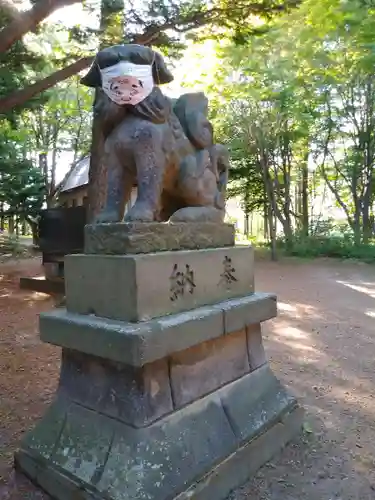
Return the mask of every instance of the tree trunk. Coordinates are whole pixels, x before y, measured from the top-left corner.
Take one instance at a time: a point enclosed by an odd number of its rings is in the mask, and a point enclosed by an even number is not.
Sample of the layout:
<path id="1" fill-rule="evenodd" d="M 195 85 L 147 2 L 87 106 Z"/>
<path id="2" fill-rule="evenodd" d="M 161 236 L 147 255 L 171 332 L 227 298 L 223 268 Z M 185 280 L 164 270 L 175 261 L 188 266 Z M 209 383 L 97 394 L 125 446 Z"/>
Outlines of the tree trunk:
<path id="1" fill-rule="evenodd" d="M 286 219 L 283 221 L 281 221 L 285 238 L 285 241 L 286 247 L 289 251 L 292 247 L 293 245 L 293 230 L 292 228 L 290 219 Z"/>
<path id="2" fill-rule="evenodd" d="M 371 209 L 371 204 L 373 187 L 372 183 L 373 185 L 372 174 L 367 187 L 363 197 L 362 206 L 362 224 L 363 242 L 367 244 L 372 236 L 372 223 L 370 211 Z"/>
<path id="3" fill-rule="evenodd" d="M 308 188 L 309 183 L 308 168 L 308 154 L 307 154 L 304 161 L 302 168 L 301 191 L 301 200 L 302 204 L 301 219 L 302 225 L 301 223 L 302 234 L 307 237 L 309 233 L 309 211 Z"/>
<path id="4" fill-rule="evenodd" d="M 276 217 L 273 213 L 273 211 L 271 207 L 269 207 L 268 214 L 268 223 L 270 236 L 271 248 L 271 260 L 276 262 L 277 258 L 276 237 Z"/>
<path id="5" fill-rule="evenodd" d="M 39 227 L 37 222 L 32 220 L 28 219 L 28 222 L 30 226 L 32 234 L 33 244 L 33 245 L 37 247 L 39 244 Z"/>
<path id="6" fill-rule="evenodd" d="M 39 154 L 39 168 L 42 173 L 43 173 L 45 186 L 45 190 L 46 194 L 45 199 L 47 206 L 47 208 L 50 208 L 49 186 L 48 169 L 48 164 L 47 153 L 44 152 Z"/>
<path id="7" fill-rule="evenodd" d="M 296 221 L 296 228 L 298 232 L 302 231 L 302 193 L 301 180 L 298 175 L 298 177 L 296 181 L 294 192 L 295 190 L 295 211 L 297 216 Z"/>
<path id="8" fill-rule="evenodd" d="M 245 213 L 244 218 L 244 234 L 248 239 L 249 235 L 249 213 Z"/>
<path id="9" fill-rule="evenodd" d="M 366 245 L 368 243 L 372 235 L 372 224 L 370 215 L 369 211 L 369 207 L 367 207 L 367 210 L 363 210 L 362 222 L 363 230 L 362 228 L 363 237 L 363 241 Z"/>
<path id="10" fill-rule="evenodd" d="M 0 204 L 0 230 L 3 231 L 4 231 L 5 226 L 4 221 L 4 204 L 2 201 Z"/>
<path id="11" fill-rule="evenodd" d="M 293 246 L 293 233 L 291 205 L 290 187 L 290 173 L 287 177 L 284 173 L 285 182 L 284 180 L 285 200 L 283 204 L 283 210 L 279 210 L 277 200 L 273 192 L 273 210 L 276 218 L 280 221 L 282 225 L 285 238 L 286 248 L 289 249 Z"/>
<path id="12" fill-rule="evenodd" d="M 50 208 L 54 206 L 54 196 L 56 188 L 56 179 L 57 157 L 57 148 L 58 130 L 55 129 L 53 137 L 52 156 L 52 160 L 51 164 L 49 184 L 48 188 L 47 203 L 47 207 Z"/>
<path id="13" fill-rule="evenodd" d="M 263 232 L 264 240 L 268 240 L 270 236 L 269 232 L 268 221 L 268 207 L 267 203 L 264 203 L 263 214 L 263 219 L 264 223 Z"/>
<path id="14" fill-rule="evenodd" d="M 361 224 L 361 215 L 360 208 L 357 206 L 355 209 L 355 213 L 353 217 L 353 223 L 354 241 L 355 245 L 359 245 L 361 242 L 362 237 Z"/>
<path id="15" fill-rule="evenodd" d="M 38 24 L 50 15 L 54 11 L 62 7 L 76 3 L 80 0 L 39 0 L 33 4 L 32 8 L 24 12 L 20 12 L 11 22 L 1 29 L 0 34 L 0 53 L 4 53 L 14 42 L 21 39 L 23 35 L 34 29 Z"/>
<path id="16" fill-rule="evenodd" d="M 15 107 L 24 105 L 28 101 L 36 95 L 52 87 L 58 83 L 68 78 L 89 66 L 94 59 L 91 57 L 84 57 L 62 69 L 55 72 L 43 79 L 39 80 L 35 83 L 28 86 L 22 90 L 18 90 L 0 99 L 0 113 L 4 113 L 8 112 Z"/>
<path id="17" fill-rule="evenodd" d="M 12 214 L 8 219 L 8 230 L 9 234 L 13 235 L 14 233 L 14 217 Z"/>

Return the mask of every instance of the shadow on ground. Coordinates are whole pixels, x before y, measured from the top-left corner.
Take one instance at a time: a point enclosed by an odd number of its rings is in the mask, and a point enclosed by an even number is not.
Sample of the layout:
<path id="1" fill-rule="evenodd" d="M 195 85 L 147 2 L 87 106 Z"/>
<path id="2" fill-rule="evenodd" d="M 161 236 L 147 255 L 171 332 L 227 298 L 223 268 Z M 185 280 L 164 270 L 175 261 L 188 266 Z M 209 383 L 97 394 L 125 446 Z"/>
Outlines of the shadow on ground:
<path id="1" fill-rule="evenodd" d="M 328 260 L 302 261 L 288 259 L 280 263 L 261 262 L 257 268 L 256 289 L 278 293 L 279 316 L 264 327 L 266 351 L 276 374 L 298 397 L 307 410 L 307 420 L 304 433 L 270 464 L 262 469 L 255 479 L 231 495 L 230 499 L 273 500 L 373 500 L 375 496 L 375 432 L 374 367 L 375 339 L 375 269 L 368 265 Z"/>
<path id="2" fill-rule="evenodd" d="M 19 289 L 19 277 L 24 276 L 34 276 L 42 273 L 40 258 L 0 263 L 0 432 L 0 500 L 37 499 L 45 498 L 29 485 L 27 481 L 15 477 L 12 471 L 13 454 L 23 433 L 27 431 L 43 413 L 53 396 L 57 382 L 60 360 L 59 350 L 51 346 L 40 343 L 38 333 L 38 313 L 50 309 L 53 303 L 46 295 L 25 291 Z"/>

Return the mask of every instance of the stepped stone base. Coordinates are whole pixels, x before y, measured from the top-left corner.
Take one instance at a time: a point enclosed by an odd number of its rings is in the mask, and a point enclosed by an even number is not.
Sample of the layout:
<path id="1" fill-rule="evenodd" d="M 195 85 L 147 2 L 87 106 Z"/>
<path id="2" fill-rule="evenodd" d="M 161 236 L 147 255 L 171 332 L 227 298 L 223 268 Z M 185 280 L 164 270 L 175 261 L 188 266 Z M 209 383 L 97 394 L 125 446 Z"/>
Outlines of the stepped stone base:
<path id="1" fill-rule="evenodd" d="M 66 257 L 66 307 L 40 315 L 41 340 L 63 347 L 59 386 L 54 402 L 38 425 L 26 435 L 15 457 L 15 465 L 56 500 L 224 500 L 232 489 L 242 483 L 291 439 L 301 426 L 302 412 L 295 399 L 278 381 L 267 363 L 262 341 L 261 323 L 277 315 L 276 297 L 271 294 L 254 292 L 253 251 L 251 247 L 233 247 L 233 226 L 182 224 L 105 224 L 86 228 L 86 254 Z"/>
<path id="2" fill-rule="evenodd" d="M 214 498 L 220 500 L 224 499 L 234 487 L 242 483 L 277 451 L 289 441 L 300 427 L 302 414 L 294 398 L 289 395 L 274 376 L 268 366 L 264 365 L 255 371 L 201 399 L 143 428 L 138 428 L 84 407 L 72 401 L 61 392 L 43 419 L 32 433 L 27 436 L 16 456 L 16 465 L 56 500 L 89 499 L 133 500 L 137 499 L 164 500 L 174 499 L 182 500 Z"/>
<path id="3" fill-rule="evenodd" d="M 273 374 L 266 361 L 261 334 L 261 322 L 276 315 L 276 299 L 270 294 L 256 293 L 248 297 L 224 301 L 215 305 L 135 324 L 70 313 L 63 309 L 43 314 L 40 321 L 42 339 L 63 346 L 63 353 L 59 387 L 55 402 L 35 429 L 26 436 L 16 457 L 16 465 L 56 500 L 80 499 L 123 500 L 147 499 L 158 500 L 206 499 L 213 495 L 214 500 L 224 499 L 232 488 L 240 484 L 288 441 L 301 426 L 301 412 L 294 397 L 287 392 Z"/>
<path id="4" fill-rule="evenodd" d="M 259 323 L 275 317 L 277 312 L 276 296 L 272 294 L 262 293 L 254 293 L 253 295 L 239 299 L 227 300 L 212 306 L 198 308 L 192 311 L 171 315 L 139 323 L 135 323 L 99 318 L 94 315 L 83 315 L 70 313 L 64 309 L 58 309 L 40 315 L 40 333 L 42 341 L 68 348 L 110 360 L 122 362 L 134 366 L 141 366 L 212 339 L 227 335 L 250 326 L 259 333 L 248 341 L 253 343 L 249 354 L 253 359 L 256 352 L 260 353 L 260 359 L 264 358 L 264 353 Z"/>

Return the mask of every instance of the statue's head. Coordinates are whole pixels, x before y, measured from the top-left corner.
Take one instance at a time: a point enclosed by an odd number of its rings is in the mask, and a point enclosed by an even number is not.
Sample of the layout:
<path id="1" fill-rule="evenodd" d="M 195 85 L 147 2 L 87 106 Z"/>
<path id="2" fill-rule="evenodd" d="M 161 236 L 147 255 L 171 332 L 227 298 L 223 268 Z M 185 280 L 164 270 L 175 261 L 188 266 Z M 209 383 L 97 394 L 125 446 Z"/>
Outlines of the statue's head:
<path id="1" fill-rule="evenodd" d="M 137 105 L 150 95 L 155 86 L 171 82 L 173 80 L 173 76 L 166 66 L 163 57 L 157 52 L 148 47 L 134 44 L 116 45 L 102 50 L 98 52 L 90 69 L 86 75 L 81 79 L 81 83 L 87 86 L 97 88 L 102 88 L 105 94 L 114 102 L 119 105 Z"/>

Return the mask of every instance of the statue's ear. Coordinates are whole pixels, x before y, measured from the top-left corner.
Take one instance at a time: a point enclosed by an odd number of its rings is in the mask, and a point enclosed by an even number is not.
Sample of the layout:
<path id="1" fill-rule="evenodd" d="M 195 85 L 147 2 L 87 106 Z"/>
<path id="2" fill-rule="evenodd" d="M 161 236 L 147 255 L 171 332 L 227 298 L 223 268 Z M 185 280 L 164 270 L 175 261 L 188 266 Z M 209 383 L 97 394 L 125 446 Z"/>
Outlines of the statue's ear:
<path id="1" fill-rule="evenodd" d="M 97 63 L 96 59 L 95 59 L 90 68 L 88 72 L 81 78 L 80 83 L 86 86 L 95 88 L 100 87 L 102 82 L 99 67 Z"/>
<path id="2" fill-rule="evenodd" d="M 171 72 L 169 71 L 161 54 L 157 52 L 154 52 L 155 58 L 154 56 L 153 71 L 153 75 L 154 81 L 157 85 L 162 84 L 170 83 L 174 78 Z"/>

